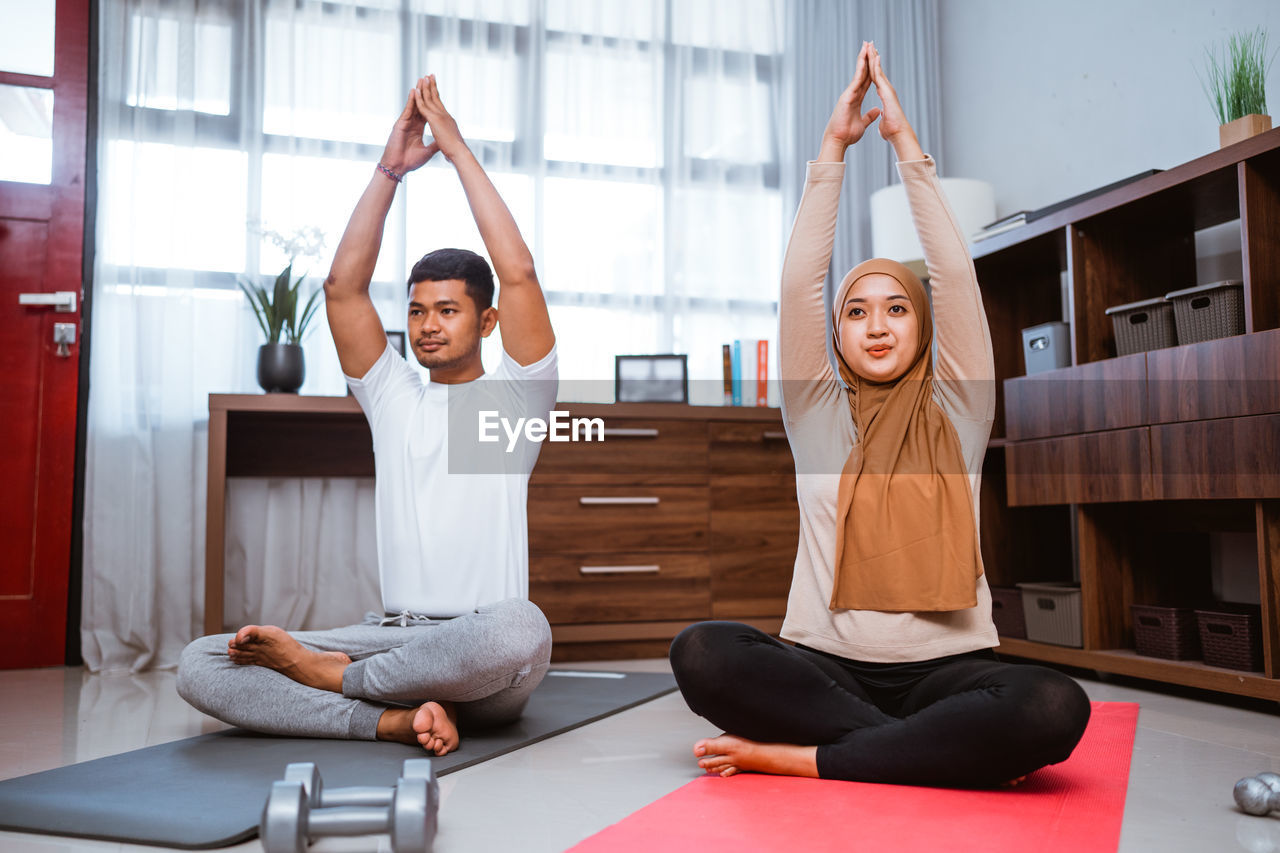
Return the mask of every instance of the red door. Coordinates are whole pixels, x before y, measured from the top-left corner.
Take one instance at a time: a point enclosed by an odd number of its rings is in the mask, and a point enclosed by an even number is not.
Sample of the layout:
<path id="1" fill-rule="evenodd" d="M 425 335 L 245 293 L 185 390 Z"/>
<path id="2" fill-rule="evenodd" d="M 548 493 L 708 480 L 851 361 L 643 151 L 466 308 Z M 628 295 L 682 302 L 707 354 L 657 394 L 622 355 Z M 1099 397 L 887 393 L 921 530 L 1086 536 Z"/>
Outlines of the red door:
<path id="1" fill-rule="evenodd" d="M 6 126 L 40 124 L 41 106 L 52 92 L 52 163 L 49 184 L 0 180 L 0 668 L 58 665 L 64 663 L 72 528 L 81 325 L 89 55 L 89 0 L 57 0 L 52 76 L 12 72 L 0 56 L 0 86 Z M 55 335 L 74 342 L 56 344 Z"/>

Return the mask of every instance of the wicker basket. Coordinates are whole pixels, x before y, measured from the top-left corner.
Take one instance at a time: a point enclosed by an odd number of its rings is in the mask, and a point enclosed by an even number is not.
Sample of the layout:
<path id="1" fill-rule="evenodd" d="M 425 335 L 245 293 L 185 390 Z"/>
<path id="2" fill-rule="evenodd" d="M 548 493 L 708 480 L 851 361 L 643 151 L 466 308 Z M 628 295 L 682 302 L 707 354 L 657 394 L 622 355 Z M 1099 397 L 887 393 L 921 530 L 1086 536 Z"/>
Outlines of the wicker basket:
<path id="1" fill-rule="evenodd" d="M 1198 286 L 1165 294 L 1165 299 L 1172 303 L 1178 344 L 1186 344 L 1245 334 L 1243 282 L 1236 280 L 1227 280 Z"/>
<path id="2" fill-rule="evenodd" d="M 1106 308 L 1105 313 L 1111 317 L 1118 355 L 1122 356 L 1174 346 L 1177 342 L 1173 306 L 1162 297 Z"/>
<path id="3" fill-rule="evenodd" d="M 1141 655 L 1176 660 L 1198 659 L 1200 655 L 1200 645 L 1197 616 L 1193 609 L 1142 605 L 1131 605 L 1136 652 Z"/>
<path id="4" fill-rule="evenodd" d="M 1209 665 L 1238 670 L 1255 671 L 1262 669 L 1261 610 L 1258 605 L 1228 604 L 1217 604 L 1211 610 L 1196 610 L 1199 626 L 1204 662 Z"/>
<path id="5" fill-rule="evenodd" d="M 1022 595 L 1028 640 L 1067 646 L 1082 647 L 1081 592 L 1079 586 L 1074 584 L 1053 582 L 1039 583 L 1021 583 L 1017 585 Z"/>
<path id="6" fill-rule="evenodd" d="M 993 587 L 989 588 L 992 596 L 992 617 L 999 635 L 1012 638 L 1026 638 L 1026 625 L 1021 592 L 1015 587 Z"/>

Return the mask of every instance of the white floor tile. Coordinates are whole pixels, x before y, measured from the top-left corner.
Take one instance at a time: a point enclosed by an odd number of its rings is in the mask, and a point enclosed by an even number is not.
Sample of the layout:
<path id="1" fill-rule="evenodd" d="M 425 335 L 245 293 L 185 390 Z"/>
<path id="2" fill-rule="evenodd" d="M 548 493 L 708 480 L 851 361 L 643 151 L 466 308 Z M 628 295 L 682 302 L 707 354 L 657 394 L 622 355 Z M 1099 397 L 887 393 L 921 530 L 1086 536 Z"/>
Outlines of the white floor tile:
<path id="1" fill-rule="evenodd" d="M 471 768 L 441 777 L 442 807 L 435 853 L 558 853 L 698 776 L 691 754 L 692 742 L 716 731 L 689 711 L 677 693 Z M 1265 770 L 1280 771 L 1280 727 L 1275 709 L 1256 710 L 1153 692 L 1114 682 L 1081 681 L 1093 700 L 1137 702 L 1141 707 L 1119 853 L 1229 851 L 1280 853 L 1280 820 L 1246 816 L 1235 810 L 1230 793 L 1236 779 Z M 110 677 L 88 676 L 76 668 L 0 672 L 0 779 L 213 731 L 224 727 L 189 708 L 174 692 L 172 671 Z M 0 853 L 153 852 L 161 848 L 0 832 Z M 387 838 L 328 839 L 310 848 L 316 852 L 390 850 Z M 665 671 L 665 660 L 571 664 L 571 668 L 589 670 Z M 262 850 L 257 840 L 228 849 L 242 853 Z"/>

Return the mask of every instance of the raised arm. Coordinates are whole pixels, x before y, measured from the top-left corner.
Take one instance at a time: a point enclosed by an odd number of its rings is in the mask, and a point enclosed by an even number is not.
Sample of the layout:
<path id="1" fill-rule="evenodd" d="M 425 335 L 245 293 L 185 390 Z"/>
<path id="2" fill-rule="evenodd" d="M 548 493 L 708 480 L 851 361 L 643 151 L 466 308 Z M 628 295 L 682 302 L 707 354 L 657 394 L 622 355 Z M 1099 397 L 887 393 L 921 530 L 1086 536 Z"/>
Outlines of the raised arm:
<path id="1" fill-rule="evenodd" d="M 342 369 L 347 376 L 363 377 L 382 354 L 387 344 L 382 322 L 369 295 L 369 287 L 379 253 L 385 222 L 399 181 L 405 174 L 422 166 L 439 150 L 436 143 L 423 144 L 425 123 L 416 106 L 414 89 L 408 96 L 405 108 L 395 123 L 379 163 L 357 205 L 336 250 L 330 272 L 324 283 L 327 315 Z"/>
<path id="2" fill-rule="evenodd" d="M 932 158 L 925 155 L 901 107 L 896 94 L 883 69 L 879 53 L 871 47 L 870 70 L 883 106 L 880 128 L 882 136 L 894 146 L 914 223 L 922 247 L 929 277 L 937 342 L 935 373 L 939 392 L 950 402 L 953 411 L 975 420 L 994 417 L 995 386 L 993 358 L 989 330 L 968 242 L 943 193 Z"/>
<path id="3" fill-rule="evenodd" d="M 499 282 L 498 313 L 504 350 L 520 365 L 530 365 L 549 354 L 555 340 L 544 296 L 537 277 L 532 255 L 521 235 L 513 217 L 477 159 L 467 146 L 454 120 L 441 103 L 434 74 L 420 81 L 414 95 L 419 113 L 429 124 L 435 144 L 456 169 L 469 205 Z"/>
<path id="4" fill-rule="evenodd" d="M 780 307 L 779 353 L 784 405 L 791 420 L 838 388 L 826 345 L 831 329 L 823 295 L 823 285 L 831 258 L 846 150 L 858 141 L 881 111 L 874 108 L 864 115 L 860 105 L 871 83 L 868 61 L 870 46 L 865 41 L 858 57 L 856 74 L 839 98 L 825 130 L 818 159 L 809 164 L 806 183 L 783 262 Z"/>

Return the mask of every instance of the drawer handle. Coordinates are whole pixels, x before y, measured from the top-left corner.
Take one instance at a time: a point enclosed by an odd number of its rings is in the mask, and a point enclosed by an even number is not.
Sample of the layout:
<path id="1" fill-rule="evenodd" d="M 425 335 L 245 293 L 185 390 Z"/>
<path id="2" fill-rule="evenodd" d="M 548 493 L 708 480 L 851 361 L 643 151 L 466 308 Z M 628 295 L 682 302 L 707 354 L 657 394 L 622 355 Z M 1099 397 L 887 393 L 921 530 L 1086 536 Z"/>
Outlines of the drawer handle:
<path id="1" fill-rule="evenodd" d="M 657 505 L 661 502 L 659 497 L 642 496 L 632 497 L 589 497 L 585 496 L 578 499 L 581 506 L 607 506 L 630 505 Z"/>
<path id="2" fill-rule="evenodd" d="M 787 436 L 786 432 L 782 430 L 767 430 L 762 433 L 762 439 L 767 441 L 770 440 L 786 440 Z"/>
<path id="3" fill-rule="evenodd" d="M 655 438 L 659 437 L 659 430 L 656 428 L 613 428 L 605 427 L 603 430 L 603 435 L 606 440 L 611 437 L 632 438 Z"/>
<path id="4" fill-rule="evenodd" d="M 635 573 L 658 573 L 660 570 L 660 565 L 654 564 L 652 565 L 629 565 L 607 566 L 581 566 L 579 572 L 584 575 L 592 574 Z"/>

